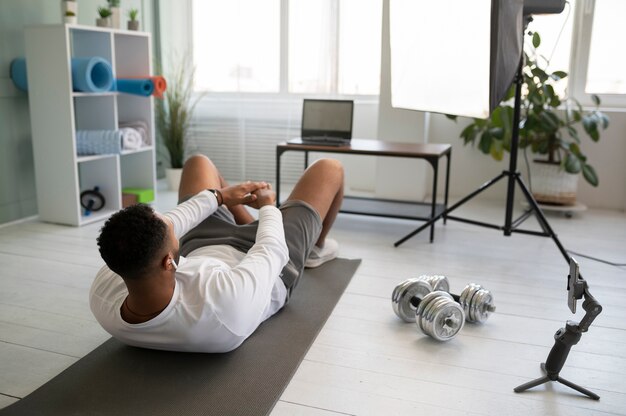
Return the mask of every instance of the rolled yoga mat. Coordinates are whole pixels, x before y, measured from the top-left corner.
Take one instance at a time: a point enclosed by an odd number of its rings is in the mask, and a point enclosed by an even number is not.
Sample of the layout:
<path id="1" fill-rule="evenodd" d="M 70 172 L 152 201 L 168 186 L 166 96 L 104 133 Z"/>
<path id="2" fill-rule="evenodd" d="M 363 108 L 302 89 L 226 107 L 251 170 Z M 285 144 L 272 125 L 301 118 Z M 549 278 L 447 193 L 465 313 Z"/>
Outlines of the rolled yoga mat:
<path id="1" fill-rule="evenodd" d="M 103 92 L 110 91 L 113 86 L 113 73 L 110 63 L 101 57 L 91 57 L 87 58 L 73 58 L 71 62 L 72 85 L 73 91 L 88 92 Z M 10 66 L 11 78 L 15 86 L 22 91 L 28 91 L 27 69 L 25 58 L 17 58 L 12 61 Z"/>
<path id="2" fill-rule="evenodd" d="M 154 85 L 154 90 L 153 95 L 158 98 L 163 98 L 163 93 L 166 91 L 167 85 L 165 78 L 162 76 L 154 76 L 150 77 Z"/>
<path id="3" fill-rule="evenodd" d="M 17 88 L 23 91 L 28 91 L 28 85 L 26 67 L 26 62 L 25 58 L 16 58 L 11 62 L 10 67 L 10 76 L 16 88 Z"/>
<path id="4" fill-rule="evenodd" d="M 116 89 L 120 92 L 136 95 L 145 96 L 149 96 L 153 94 L 154 90 L 154 84 L 152 80 L 148 78 L 149 79 L 116 79 Z"/>
<path id="5" fill-rule="evenodd" d="M 76 133 L 76 151 L 77 155 L 119 154 L 123 150 L 122 130 L 78 130 Z"/>
<path id="6" fill-rule="evenodd" d="M 91 57 L 87 58 L 72 58 L 72 78 L 73 88 L 75 91 L 90 92 L 103 92 L 110 91 L 113 86 L 113 72 L 110 63 L 101 57 Z"/>
<path id="7" fill-rule="evenodd" d="M 28 396 L 0 411 L 0 416 L 134 415 L 268 415 L 290 380 L 347 286 L 361 261 L 357 260 L 336 259 L 314 269 L 306 269 L 288 305 L 281 311 L 261 325 L 254 334 L 237 349 L 226 354 L 212 354 L 167 352 L 129 347 L 112 338 L 104 343 Z"/>

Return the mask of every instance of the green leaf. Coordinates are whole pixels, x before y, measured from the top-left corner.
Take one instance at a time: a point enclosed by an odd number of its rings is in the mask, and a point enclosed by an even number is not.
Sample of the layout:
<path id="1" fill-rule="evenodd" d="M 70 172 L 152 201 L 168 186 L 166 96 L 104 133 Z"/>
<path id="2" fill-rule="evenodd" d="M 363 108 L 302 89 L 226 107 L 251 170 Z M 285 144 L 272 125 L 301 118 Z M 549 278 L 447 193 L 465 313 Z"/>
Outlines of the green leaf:
<path id="1" fill-rule="evenodd" d="M 581 154 L 581 152 L 580 148 L 577 143 L 570 143 L 569 146 L 569 150 L 574 154 L 580 158 Z"/>
<path id="2" fill-rule="evenodd" d="M 493 140 L 491 144 L 490 151 L 491 156 L 496 160 L 500 162 L 503 158 L 504 154 L 503 146 L 503 142 L 500 140 Z"/>
<path id="3" fill-rule="evenodd" d="M 547 111 L 545 111 L 541 113 L 540 121 L 542 126 L 546 128 L 546 130 L 550 131 L 551 130 L 557 130 L 559 127 L 559 118 L 554 113 Z"/>
<path id="4" fill-rule="evenodd" d="M 563 71 L 556 71 L 551 74 L 551 78 L 555 80 L 556 81 L 558 81 L 568 76 L 568 73 L 567 73 Z"/>
<path id="5" fill-rule="evenodd" d="M 593 101 L 596 106 L 599 106 L 601 101 L 600 100 L 599 96 L 595 94 L 592 94 L 591 97 Z"/>
<path id="6" fill-rule="evenodd" d="M 590 137 L 592 140 L 597 142 L 599 139 L 599 131 L 598 133 L 596 118 L 591 115 L 587 115 L 582 118 L 583 127 L 585 131 Z"/>
<path id="7" fill-rule="evenodd" d="M 588 183 L 595 187 L 597 187 L 599 183 L 599 180 L 595 170 L 591 165 L 585 164 L 582 168 L 583 177 L 585 178 Z"/>
<path id="8" fill-rule="evenodd" d="M 492 144 L 492 139 L 491 135 L 489 131 L 485 131 L 481 136 L 480 142 L 479 143 L 479 147 L 482 152 L 486 154 L 490 154 L 491 142 Z"/>
<path id="9" fill-rule="evenodd" d="M 457 117 L 456 115 L 444 114 L 447 118 L 456 122 L 457 121 Z"/>
<path id="10" fill-rule="evenodd" d="M 536 32 L 534 32 L 532 36 L 532 43 L 535 48 L 538 48 L 541 42 L 541 40 L 540 35 Z"/>
<path id="11" fill-rule="evenodd" d="M 500 141 L 504 138 L 504 129 L 500 127 L 494 127 L 490 129 L 489 128 L 489 132 L 492 137 L 492 138 L 496 139 Z"/>
<path id="12" fill-rule="evenodd" d="M 570 126 L 568 126 L 567 129 L 570 136 L 571 137 L 578 143 L 580 143 L 580 139 L 578 133 L 578 132 L 574 127 Z"/>
<path id="13" fill-rule="evenodd" d="M 564 166 L 563 166 L 566 172 L 570 173 L 575 174 L 579 173 L 581 170 L 581 165 L 580 161 L 574 154 L 570 153 L 568 153 L 564 161 Z"/>
<path id="14" fill-rule="evenodd" d="M 608 128 L 610 120 L 608 116 L 606 114 L 599 112 L 596 113 L 600 119 L 602 126 L 603 130 L 604 129 Z"/>

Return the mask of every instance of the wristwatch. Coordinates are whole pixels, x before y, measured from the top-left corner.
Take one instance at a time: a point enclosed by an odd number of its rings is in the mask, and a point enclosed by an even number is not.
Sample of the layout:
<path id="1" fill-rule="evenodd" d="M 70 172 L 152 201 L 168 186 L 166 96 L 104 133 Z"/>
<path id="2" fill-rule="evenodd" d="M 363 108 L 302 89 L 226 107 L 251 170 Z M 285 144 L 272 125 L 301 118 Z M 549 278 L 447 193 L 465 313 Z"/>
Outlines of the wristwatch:
<path id="1" fill-rule="evenodd" d="M 218 206 L 221 206 L 223 203 L 223 197 L 219 189 L 206 189 L 210 192 L 215 196 L 218 203 Z"/>

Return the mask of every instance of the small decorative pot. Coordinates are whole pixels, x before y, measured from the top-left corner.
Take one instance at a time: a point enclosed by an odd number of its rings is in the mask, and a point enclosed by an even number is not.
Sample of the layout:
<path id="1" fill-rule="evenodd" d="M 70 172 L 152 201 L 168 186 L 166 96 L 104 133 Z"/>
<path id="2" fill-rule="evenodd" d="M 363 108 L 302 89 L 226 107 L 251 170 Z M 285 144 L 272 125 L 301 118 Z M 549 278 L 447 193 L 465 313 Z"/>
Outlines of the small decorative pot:
<path id="1" fill-rule="evenodd" d="M 111 20 L 108 16 L 107 18 L 97 18 L 96 21 L 96 25 L 99 27 L 106 27 L 110 28 L 111 26 Z"/>
<path id="2" fill-rule="evenodd" d="M 110 7 L 111 15 L 111 27 L 117 29 L 121 28 L 120 23 L 120 8 L 118 7 Z"/>
<path id="3" fill-rule="evenodd" d="M 76 1 L 74 1 L 66 0 L 61 3 L 61 8 L 62 16 L 66 17 L 65 16 L 66 12 L 71 11 L 69 12 L 73 12 L 76 17 L 78 14 L 78 5 Z"/>
<path id="4" fill-rule="evenodd" d="M 562 169 L 559 163 L 552 163 L 545 161 L 540 161 L 534 160 L 532 166 L 531 173 L 532 193 L 537 202 L 541 203 L 563 205 L 576 205 L 577 189 L 579 174 L 571 174 Z"/>
<path id="5" fill-rule="evenodd" d="M 64 22 L 70 24 L 76 24 L 77 22 L 77 17 L 75 16 L 71 16 L 65 15 L 64 18 Z"/>
<path id="6" fill-rule="evenodd" d="M 177 169 L 167 168 L 166 169 L 166 179 L 168 184 L 168 188 L 173 191 L 178 191 L 180 183 L 182 172 L 182 168 Z"/>
<path id="7" fill-rule="evenodd" d="M 127 22 L 127 26 L 128 30 L 137 31 L 139 30 L 139 21 L 137 20 L 131 20 Z"/>

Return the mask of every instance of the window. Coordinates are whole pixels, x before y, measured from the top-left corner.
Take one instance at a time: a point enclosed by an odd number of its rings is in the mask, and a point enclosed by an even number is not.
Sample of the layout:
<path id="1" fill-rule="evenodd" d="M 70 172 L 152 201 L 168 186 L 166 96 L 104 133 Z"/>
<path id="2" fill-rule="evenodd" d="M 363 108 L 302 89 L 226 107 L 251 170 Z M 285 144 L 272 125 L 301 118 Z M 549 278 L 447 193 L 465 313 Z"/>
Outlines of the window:
<path id="1" fill-rule="evenodd" d="M 196 66 L 196 89 L 217 92 L 279 92 L 280 38 L 280 0 L 195 0 L 193 4 L 193 18 L 194 62 Z"/>
<path id="2" fill-rule="evenodd" d="M 529 23 L 528 30 L 539 33 L 541 39 L 541 43 L 537 51 L 541 58 L 539 62 L 543 64 L 547 64 L 546 69 L 549 73 L 556 71 L 564 71 L 569 73 L 571 44 L 573 30 L 574 12 L 576 0 L 569 0 L 563 12 L 558 14 L 537 15 L 533 16 L 533 21 Z M 569 81 L 569 77 L 553 84 L 556 92 L 561 96 L 565 96 Z M 529 41 L 527 36 L 524 41 Z"/>
<path id="3" fill-rule="evenodd" d="M 589 63 L 586 80 L 585 92 L 597 94 L 626 94 L 626 54 L 616 51 L 616 45 L 623 45 L 626 41 L 626 27 L 623 22 L 626 12 L 626 3 L 622 0 L 597 0 L 595 4 L 591 42 L 589 50 Z"/>
<path id="4" fill-rule="evenodd" d="M 382 15 L 382 0 L 193 0 L 193 25 L 194 59 L 196 66 L 196 89 L 218 92 L 275 93 L 353 95 L 377 95 L 379 91 Z"/>
<path id="5" fill-rule="evenodd" d="M 296 93 L 347 94 L 362 94 L 377 95 L 379 90 L 382 17 L 382 0 L 290 0 L 289 5 L 289 92 Z"/>
<path id="6" fill-rule="evenodd" d="M 620 45 L 626 44 L 626 28 L 622 21 L 626 11 L 626 3 L 622 0 L 578 0 L 578 5 L 574 30 L 576 35 L 574 53 L 571 67 L 573 76 L 570 80 L 570 88 L 575 96 L 585 105 L 592 105 L 591 93 L 599 96 L 604 107 L 626 107 L 626 58 L 618 50 Z"/>

